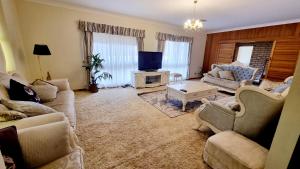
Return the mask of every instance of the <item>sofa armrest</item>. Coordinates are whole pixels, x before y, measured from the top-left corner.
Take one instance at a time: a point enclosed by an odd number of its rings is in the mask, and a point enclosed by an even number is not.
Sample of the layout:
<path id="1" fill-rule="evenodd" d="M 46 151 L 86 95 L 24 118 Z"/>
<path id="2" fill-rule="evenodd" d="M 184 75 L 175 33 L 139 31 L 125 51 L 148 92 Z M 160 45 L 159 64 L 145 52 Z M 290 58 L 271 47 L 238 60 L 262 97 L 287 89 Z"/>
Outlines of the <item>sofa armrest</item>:
<path id="1" fill-rule="evenodd" d="M 68 121 L 62 121 L 60 122 L 52 123 L 34 127 L 18 130 L 18 136 L 22 151 L 25 162 L 28 168 L 34 168 L 46 164 L 64 156 L 68 154 L 73 151 L 70 145 L 70 127 Z"/>
<path id="2" fill-rule="evenodd" d="M 232 130 L 233 128 L 234 121 L 235 117 L 235 112 L 226 107 L 214 102 L 210 102 L 204 104 L 198 115 L 201 120 L 208 123 L 209 124 L 215 128 L 212 129 L 216 132 L 227 130 Z"/>
<path id="3" fill-rule="evenodd" d="M 241 87 L 249 85 L 252 85 L 253 83 L 253 81 L 251 80 L 242 80 L 240 83 L 240 85 Z"/>
<path id="4" fill-rule="evenodd" d="M 57 86 L 59 91 L 71 90 L 68 79 L 52 79 L 54 80 L 49 80 L 48 82 L 56 86 Z"/>
<path id="5" fill-rule="evenodd" d="M 47 114 L 38 116 L 30 117 L 19 120 L 10 121 L 6 122 L 0 122 L 0 128 L 8 127 L 9 126 L 14 125 L 18 128 L 16 129 L 22 129 L 37 126 L 46 124 L 60 121 L 64 121 L 66 120 L 66 116 L 62 113 L 49 113 L 51 114 Z"/>

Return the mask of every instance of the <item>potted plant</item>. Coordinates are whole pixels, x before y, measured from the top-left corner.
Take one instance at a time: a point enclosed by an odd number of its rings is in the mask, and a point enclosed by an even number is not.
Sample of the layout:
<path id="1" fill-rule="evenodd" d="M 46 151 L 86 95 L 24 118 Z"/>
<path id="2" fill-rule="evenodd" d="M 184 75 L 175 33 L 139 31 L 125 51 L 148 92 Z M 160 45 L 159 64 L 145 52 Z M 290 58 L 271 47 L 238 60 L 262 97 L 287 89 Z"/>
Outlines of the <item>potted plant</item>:
<path id="1" fill-rule="evenodd" d="M 101 69 L 103 69 L 103 65 L 104 59 L 101 59 L 99 53 L 97 54 L 91 54 L 93 55 L 89 56 L 90 60 L 90 62 L 86 67 L 85 65 L 86 69 L 90 72 L 90 77 L 89 92 L 90 90 L 93 94 L 94 93 L 98 92 L 98 87 L 97 80 L 101 81 L 102 80 L 111 79 L 112 77 L 112 75 L 110 73 L 106 72 L 101 72 Z"/>

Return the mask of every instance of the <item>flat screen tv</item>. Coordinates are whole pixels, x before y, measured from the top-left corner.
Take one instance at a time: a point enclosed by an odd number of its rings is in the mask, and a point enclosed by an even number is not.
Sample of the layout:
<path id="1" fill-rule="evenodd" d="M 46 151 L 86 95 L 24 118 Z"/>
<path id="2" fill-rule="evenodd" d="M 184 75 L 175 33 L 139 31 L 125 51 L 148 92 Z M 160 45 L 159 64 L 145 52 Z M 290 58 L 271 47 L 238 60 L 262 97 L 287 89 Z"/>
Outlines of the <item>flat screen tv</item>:
<path id="1" fill-rule="evenodd" d="M 140 51 L 138 55 L 138 69 L 142 71 L 155 71 L 161 68 L 162 66 L 162 52 L 152 52 Z"/>

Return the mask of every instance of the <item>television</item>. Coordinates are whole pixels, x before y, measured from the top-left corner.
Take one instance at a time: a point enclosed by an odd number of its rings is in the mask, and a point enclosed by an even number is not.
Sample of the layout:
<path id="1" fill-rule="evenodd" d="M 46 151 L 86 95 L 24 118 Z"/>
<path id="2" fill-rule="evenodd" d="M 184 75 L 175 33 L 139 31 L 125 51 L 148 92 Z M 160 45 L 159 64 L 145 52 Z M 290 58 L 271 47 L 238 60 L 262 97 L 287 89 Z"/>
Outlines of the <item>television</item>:
<path id="1" fill-rule="evenodd" d="M 162 52 L 153 52 L 139 51 L 138 56 L 138 70 L 145 71 L 155 71 L 161 68 L 162 66 Z"/>

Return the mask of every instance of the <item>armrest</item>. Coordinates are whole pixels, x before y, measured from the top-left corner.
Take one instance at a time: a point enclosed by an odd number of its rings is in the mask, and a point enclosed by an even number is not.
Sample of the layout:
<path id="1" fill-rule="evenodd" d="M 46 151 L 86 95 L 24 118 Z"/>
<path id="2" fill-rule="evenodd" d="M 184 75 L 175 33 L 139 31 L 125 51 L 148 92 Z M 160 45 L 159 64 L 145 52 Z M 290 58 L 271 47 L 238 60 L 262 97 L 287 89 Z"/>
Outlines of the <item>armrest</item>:
<path id="1" fill-rule="evenodd" d="M 34 168 L 48 163 L 66 155 L 73 151 L 70 145 L 70 128 L 69 123 L 65 121 L 58 122 L 39 126 L 18 130 L 18 136 L 19 140 L 22 150 L 24 159 L 26 164 L 28 168 Z"/>
<path id="2" fill-rule="evenodd" d="M 228 130 L 232 130 L 235 117 L 235 112 L 226 107 L 214 102 L 210 102 L 204 104 L 198 115 L 201 120 L 206 122 L 213 126 L 215 128 L 220 131 Z"/>
<path id="3" fill-rule="evenodd" d="M 253 81 L 251 80 L 242 80 L 240 83 L 240 85 L 241 87 L 249 85 L 252 85 Z"/>
<path id="4" fill-rule="evenodd" d="M 52 79 L 54 80 L 49 80 L 48 82 L 56 86 L 57 86 L 59 91 L 71 90 L 68 79 Z"/>
<path id="5" fill-rule="evenodd" d="M 11 121 L 5 122 L 0 122 L 0 128 L 8 127 L 9 126 L 14 125 L 18 128 L 16 129 L 22 129 L 37 126 L 46 124 L 55 122 L 62 121 L 66 120 L 64 113 L 51 113 L 49 114 L 41 115 L 32 117 L 24 118 L 25 119 Z"/>

